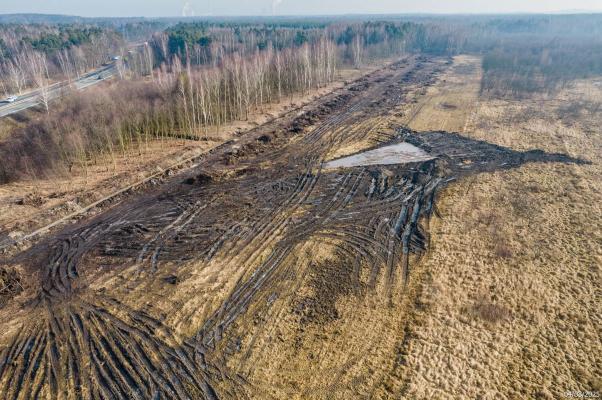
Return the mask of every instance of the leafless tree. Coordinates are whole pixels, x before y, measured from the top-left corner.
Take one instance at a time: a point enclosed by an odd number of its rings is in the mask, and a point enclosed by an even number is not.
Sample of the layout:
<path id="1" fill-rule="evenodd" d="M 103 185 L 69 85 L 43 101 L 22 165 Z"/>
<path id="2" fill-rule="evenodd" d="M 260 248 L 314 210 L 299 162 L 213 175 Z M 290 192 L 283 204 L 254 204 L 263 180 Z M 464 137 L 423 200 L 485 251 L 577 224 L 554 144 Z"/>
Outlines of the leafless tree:
<path id="1" fill-rule="evenodd" d="M 5 65 L 5 69 L 8 75 L 13 88 L 19 95 L 25 87 L 27 83 L 27 74 L 25 68 L 25 62 L 22 56 L 18 56 L 12 60 L 8 60 Z"/>
<path id="2" fill-rule="evenodd" d="M 65 78 L 70 82 L 75 78 L 75 70 L 74 65 L 71 60 L 70 53 L 68 49 L 63 49 L 57 53 L 57 59 L 59 63 L 60 68 Z"/>
<path id="3" fill-rule="evenodd" d="M 352 46 L 353 58 L 354 66 L 357 68 L 361 68 L 362 64 L 363 42 L 361 37 L 358 33 L 353 40 Z"/>
<path id="4" fill-rule="evenodd" d="M 35 51 L 31 51 L 27 53 L 28 67 L 32 80 L 39 92 L 39 99 L 46 112 L 49 113 L 50 79 L 49 79 L 47 58 L 45 54 Z"/>

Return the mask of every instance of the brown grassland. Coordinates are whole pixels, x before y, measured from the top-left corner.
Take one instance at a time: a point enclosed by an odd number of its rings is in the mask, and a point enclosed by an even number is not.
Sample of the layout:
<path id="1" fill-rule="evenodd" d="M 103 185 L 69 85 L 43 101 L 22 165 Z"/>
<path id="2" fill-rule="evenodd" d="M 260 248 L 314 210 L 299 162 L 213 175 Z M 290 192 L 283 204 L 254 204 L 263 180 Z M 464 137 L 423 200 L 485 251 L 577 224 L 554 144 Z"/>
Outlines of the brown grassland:
<path id="1" fill-rule="evenodd" d="M 305 399 L 339 398 L 473 399 L 558 398 L 568 391 L 601 391 L 600 371 L 602 350 L 599 282 L 602 262 L 602 137 L 599 131 L 602 113 L 591 106 L 602 102 L 602 80 L 575 81 L 556 95 L 537 95 L 520 101 L 490 98 L 480 93 L 481 73 L 480 58 L 460 55 L 434 86 L 414 92 L 415 101 L 401 106 L 384 121 L 378 118 L 370 123 L 371 134 L 360 141 L 352 141 L 334 149 L 329 158 L 335 158 L 374 146 L 390 125 L 403 124 L 417 131 L 444 130 L 522 151 L 534 149 L 564 153 L 591 161 L 592 165 L 528 164 L 518 169 L 478 175 L 452 184 L 441 193 L 437 213 L 430 222 L 430 249 L 414 268 L 406 293 L 388 299 L 367 290 L 358 294 L 328 280 L 338 280 L 335 248 L 323 244 L 306 255 L 319 266 L 291 298 L 314 299 L 317 293 L 329 292 L 336 317 L 305 323 L 292 314 L 283 314 L 275 326 L 256 347 L 262 349 L 255 358 L 247 353 L 243 363 L 235 355 L 230 364 L 250 378 L 267 397 Z M 572 113 L 567 108 L 576 102 L 586 105 Z M 325 309 L 315 311 L 324 318 Z"/>
<path id="2" fill-rule="evenodd" d="M 562 398 L 567 391 L 602 391 L 602 354 L 600 289 L 602 258 L 602 110 L 602 82 L 600 78 L 573 82 L 554 96 L 537 95 L 517 101 L 488 98 L 479 94 L 480 64 L 477 58 L 457 57 L 454 66 L 438 85 L 431 87 L 409 124 L 416 130 L 443 129 L 519 150 L 536 149 L 565 153 L 591 161 L 592 165 L 530 164 L 515 170 L 479 175 L 446 188 L 438 205 L 440 216 L 431 221 L 431 247 L 420 267 L 419 292 L 412 321 L 409 325 L 410 337 L 404 344 L 405 359 L 398 372 L 406 398 L 454 399 L 459 398 Z"/>
<path id="3" fill-rule="evenodd" d="M 46 238 L 5 264 L 21 268 L 25 289 L 0 310 L 0 342 L 13 360 L 2 367 L 0 389 L 21 399 L 15 384 L 51 396 L 56 393 L 124 398 L 133 393 L 142 398 L 241 398 L 290 399 L 503 399 L 560 398 L 568 391 L 601 391 L 602 343 L 601 339 L 602 191 L 602 78 L 571 82 L 558 92 L 519 100 L 496 98 L 481 93 L 481 59 L 462 55 L 453 59 L 412 55 L 327 94 L 298 112 L 285 114 L 244 135 L 224 134 L 214 144 L 239 136 L 240 141 L 208 155 L 182 174 Z M 416 131 L 407 138 L 455 138 L 448 150 L 483 152 L 493 158 L 507 156 L 512 170 L 499 161 L 467 156 L 462 160 L 486 165 L 472 175 L 467 173 L 438 192 L 432 213 L 436 187 L 447 175 L 433 176 L 436 162 L 323 172 L 322 162 L 401 139 L 400 125 Z M 49 181 L 8 185 L 0 190 L 1 227 L 26 231 L 60 215 L 51 209 L 79 195 L 75 188 L 87 179 L 83 171 L 73 183 Z M 181 142 L 168 150 L 149 147 L 136 165 L 123 163 L 116 179 L 111 160 L 89 170 L 87 203 L 149 174 L 148 166 L 175 160 L 184 152 L 206 151 Z M 567 154 L 591 163 L 524 162 L 528 150 Z M 455 173 L 462 170 L 451 162 L 439 164 Z M 30 350 L 45 366 L 29 362 Z M 47 199 L 64 184 L 60 199 Z M 479 140 L 505 147 L 485 146 Z"/>

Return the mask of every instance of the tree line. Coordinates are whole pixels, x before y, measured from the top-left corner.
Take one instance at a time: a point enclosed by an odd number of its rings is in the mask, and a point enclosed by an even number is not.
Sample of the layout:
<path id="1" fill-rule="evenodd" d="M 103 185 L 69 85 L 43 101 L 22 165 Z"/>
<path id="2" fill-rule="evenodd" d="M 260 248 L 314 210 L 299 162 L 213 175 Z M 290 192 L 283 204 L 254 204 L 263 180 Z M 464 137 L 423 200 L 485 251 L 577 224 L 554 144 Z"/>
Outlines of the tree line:
<path id="1" fill-rule="evenodd" d="M 404 46 L 396 42 L 405 38 L 400 32 L 392 35 L 386 26 L 354 24 L 351 32 L 346 26 L 333 26 L 330 31 L 313 28 L 296 30 L 290 27 L 271 29 L 244 26 L 238 34 L 236 27 L 207 29 L 203 34 L 186 34 L 183 49 L 169 47 L 169 33 L 181 31 L 182 27 L 157 36 L 142 50 L 129 55 L 125 58 L 124 80 L 107 88 L 95 88 L 93 93 L 75 93 L 51 108 L 50 113 L 13 132 L 0 146 L 0 183 L 27 177 L 41 177 L 67 173 L 75 165 L 85 168 L 89 161 L 100 155 L 113 157 L 119 152 L 135 151 L 149 141 L 179 138 L 201 139 L 221 129 L 223 125 L 236 120 L 246 120 L 253 113 L 262 111 L 265 106 L 297 94 L 304 94 L 328 84 L 335 79 L 338 67 L 346 63 L 359 64 L 366 55 L 375 56 L 392 48 L 403 50 Z M 206 47 L 201 40 L 207 33 L 212 40 Z M 338 37 L 353 35 L 359 39 L 347 41 Z M 380 39 L 374 39 L 377 31 L 384 32 Z M 298 32 L 302 32 L 303 40 L 299 39 Z"/>
<path id="2" fill-rule="evenodd" d="M 496 95 L 515 95 L 553 89 L 575 78 L 602 74 L 602 45 L 595 29 L 602 17 L 559 20 L 520 16 L 499 18 L 455 17 L 405 21 L 346 21 L 338 20 L 315 22 L 235 22 L 173 24 L 170 28 L 154 33 L 140 50 L 127 55 L 120 67 L 122 81 L 107 87 L 94 88 L 91 93 L 74 93 L 51 107 L 50 112 L 15 130 L 0 145 L 0 182 L 68 173 L 74 165 L 85 169 L 89 162 L 100 156 L 114 157 L 120 152 L 140 151 L 151 140 L 204 139 L 231 121 L 245 120 L 253 113 L 262 111 L 267 105 L 297 94 L 310 92 L 333 81 L 339 67 L 361 67 L 365 62 L 410 52 L 450 55 L 469 53 L 483 56 L 482 93 Z M 51 68 L 44 53 L 30 49 L 20 57 L 30 80 L 44 83 Z M 9 63 L 6 78 L 17 80 L 20 69 L 11 72 Z M 85 45 L 74 46 L 67 51 L 75 51 Z M 64 50 L 54 52 L 58 58 Z M 138 25 L 134 31 L 144 30 Z"/>

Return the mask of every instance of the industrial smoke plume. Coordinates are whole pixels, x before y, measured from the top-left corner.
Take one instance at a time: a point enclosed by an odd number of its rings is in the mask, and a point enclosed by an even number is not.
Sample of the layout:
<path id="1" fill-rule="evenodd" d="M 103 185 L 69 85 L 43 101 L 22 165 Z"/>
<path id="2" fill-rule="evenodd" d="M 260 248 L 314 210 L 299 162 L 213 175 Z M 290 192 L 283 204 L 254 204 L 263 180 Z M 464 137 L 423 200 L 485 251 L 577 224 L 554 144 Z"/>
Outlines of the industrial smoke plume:
<path id="1" fill-rule="evenodd" d="M 284 1 L 282 0 L 273 0 L 272 3 L 272 14 L 275 15 L 277 7 Z"/>
<path id="2" fill-rule="evenodd" d="M 194 10 L 192 6 L 189 1 L 186 1 L 183 7 L 182 12 L 182 16 L 185 17 L 190 17 L 195 15 Z"/>

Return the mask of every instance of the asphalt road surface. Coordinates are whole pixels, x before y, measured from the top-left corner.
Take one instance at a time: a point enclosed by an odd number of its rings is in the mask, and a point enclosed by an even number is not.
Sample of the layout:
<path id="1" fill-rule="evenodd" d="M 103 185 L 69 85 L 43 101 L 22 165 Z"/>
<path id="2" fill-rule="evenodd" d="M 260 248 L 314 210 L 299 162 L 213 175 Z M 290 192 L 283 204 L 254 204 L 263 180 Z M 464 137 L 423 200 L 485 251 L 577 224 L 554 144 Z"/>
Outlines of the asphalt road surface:
<path id="1" fill-rule="evenodd" d="M 82 76 L 78 79 L 72 82 L 60 82 L 48 87 L 49 94 L 48 95 L 50 101 L 63 95 L 68 89 L 73 88 L 77 90 L 81 90 L 100 83 L 112 77 L 118 72 L 114 62 L 86 74 Z M 8 116 L 36 106 L 40 104 L 41 90 L 37 90 L 21 95 L 15 102 L 11 103 L 4 102 L 0 103 L 0 118 Z"/>

